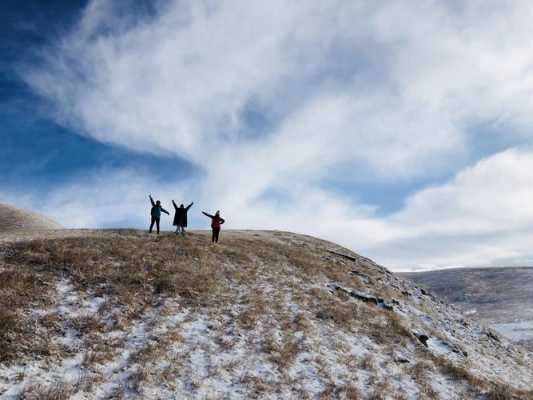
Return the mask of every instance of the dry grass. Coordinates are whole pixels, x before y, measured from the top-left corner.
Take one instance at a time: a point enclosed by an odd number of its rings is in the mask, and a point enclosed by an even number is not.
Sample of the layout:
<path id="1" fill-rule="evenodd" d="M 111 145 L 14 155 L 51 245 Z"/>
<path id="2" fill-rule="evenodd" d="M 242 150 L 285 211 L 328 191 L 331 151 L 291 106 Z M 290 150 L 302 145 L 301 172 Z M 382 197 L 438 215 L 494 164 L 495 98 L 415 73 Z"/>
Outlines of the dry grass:
<path id="1" fill-rule="evenodd" d="M 290 333 L 285 335 L 284 335 L 280 343 L 276 342 L 271 336 L 265 339 L 262 344 L 262 350 L 268 355 L 267 359 L 279 368 L 280 372 L 285 373 L 295 360 L 301 350 L 301 342 Z"/>
<path id="2" fill-rule="evenodd" d="M 407 371 L 413 380 L 413 381 L 417 383 L 419 390 L 419 395 L 421 399 L 436 400 L 438 399 L 438 394 L 434 390 L 431 385 L 429 374 L 435 370 L 433 364 L 428 361 L 418 361 L 417 363 L 407 369 Z"/>
<path id="3" fill-rule="evenodd" d="M 371 372 L 375 372 L 376 369 L 375 364 L 375 359 L 373 355 L 371 354 L 366 354 L 361 360 L 359 364 L 359 367 L 364 370 L 367 371 Z"/>
<path id="4" fill-rule="evenodd" d="M 69 400 L 74 393 L 74 388 L 70 385 L 63 383 L 57 383 L 49 386 L 37 385 L 31 385 L 26 387 L 20 395 L 20 399 L 35 400 Z"/>
<path id="5" fill-rule="evenodd" d="M 358 319 L 360 305 L 351 301 L 343 301 L 333 296 L 328 296 L 317 300 L 316 303 L 316 318 L 323 321 L 331 321 L 340 327 L 348 328 L 349 329 L 354 321 Z"/>
<path id="6" fill-rule="evenodd" d="M 29 314 L 32 309 L 39 307 L 45 307 L 50 301 L 50 287 L 44 283 L 48 278 L 42 273 L 34 273 L 23 267 L 6 265 L 6 269 L 0 272 L 0 362 L 11 362 L 21 354 L 30 352 L 35 353 L 47 354 L 45 343 L 46 337 L 37 336 Z"/>
<path id="7" fill-rule="evenodd" d="M 363 398 L 358 388 L 354 385 L 338 386 L 332 383 L 326 386 L 326 388 L 319 396 L 319 400 L 334 400 L 338 399 L 355 400 L 359 400 Z"/>
<path id="8" fill-rule="evenodd" d="M 401 318 L 397 315 L 373 306 L 365 305 L 367 312 L 366 324 L 364 330 L 368 335 L 374 339 L 376 343 L 383 345 L 392 345 L 402 343 L 406 338 L 416 343 L 416 339 L 408 328 L 404 324 Z"/>
<path id="9" fill-rule="evenodd" d="M 533 391 L 525 391 L 517 390 L 509 385 L 500 383 L 493 383 L 489 391 L 486 396 L 486 400 L 533 400 Z"/>
<path id="10" fill-rule="evenodd" d="M 118 343 L 102 342 L 102 337 L 111 330 L 126 332 L 144 316 L 164 308 L 159 306 L 170 299 L 188 311 L 192 317 L 201 315 L 214 321 L 213 345 L 219 352 L 231 352 L 242 343 L 240 337 L 247 337 L 245 345 L 252 351 L 261 350 L 261 356 L 275 366 L 284 383 L 290 382 L 289 370 L 301 354 L 309 351 L 310 342 L 319 346 L 332 345 L 338 353 L 349 353 L 349 345 L 345 349 L 315 335 L 320 330 L 364 337 L 392 353 L 391 347 L 420 346 L 408 323 L 396 314 L 369 303 L 364 303 L 342 293 L 330 293 L 327 284 L 333 282 L 389 299 L 399 296 L 399 291 L 388 286 L 379 269 L 362 266 L 328 254 L 323 248 L 312 248 L 307 242 L 293 243 L 261 237 L 227 235 L 219 245 L 210 245 L 208 236 L 190 233 L 184 238 L 173 235 L 150 236 L 136 231 L 120 231 L 87 237 L 40 240 L 16 244 L 5 255 L 6 269 L 0 272 L 0 362 L 12 360 L 22 354 L 52 353 L 50 344 L 35 337 L 35 333 L 27 328 L 31 325 L 30 311 L 36 307 L 47 308 L 54 300 L 54 286 L 61 280 L 69 281 L 80 298 L 98 296 L 106 299 L 97 315 L 66 316 L 47 314 L 39 316 L 36 321 L 43 337 L 63 335 L 68 327 L 78 332 L 85 346 L 81 368 L 95 370 L 94 365 L 108 363 L 124 346 L 124 338 L 116 339 Z M 419 387 L 422 399 L 437 399 L 428 379 L 427 370 L 431 369 L 474 387 L 492 390 L 489 399 L 499 400 L 511 390 L 487 384 L 469 373 L 468 366 L 456 365 L 442 358 L 425 355 L 428 361 L 406 368 Z M 134 366 L 149 365 L 168 356 L 168 349 L 185 340 L 177 331 L 169 331 L 131 356 L 129 363 Z M 378 376 L 382 367 L 376 367 L 377 358 L 370 354 L 353 366 L 353 383 L 360 368 L 371 376 L 368 384 L 371 389 L 365 398 L 377 399 L 403 397 Z M 337 386 L 324 366 L 323 380 L 326 388 L 320 398 L 362 399 L 356 385 Z M 142 396 L 142 385 L 151 378 L 142 366 L 131 374 L 126 386 L 111 395 L 121 399 L 126 392 Z M 61 399 L 73 389 L 65 386 L 56 388 L 31 387 L 26 398 Z M 245 373 L 240 382 L 250 389 L 250 395 L 259 396 L 271 389 L 261 378 Z M 186 354 L 169 360 L 173 366 L 160 373 L 179 380 L 181 363 L 186 364 Z M 368 287 L 350 272 L 358 267 L 371 278 L 374 286 Z M 228 364 L 226 372 L 239 368 Z"/>
<path id="11" fill-rule="evenodd" d="M 175 237 L 162 237 L 155 239 L 125 238 L 119 235 L 109 238 L 73 238 L 25 243 L 16 245 L 13 253 L 6 261 L 48 270 L 56 274 L 67 274 L 78 290 L 92 290 L 96 293 L 102 292 L 123 303 L 134 307 L 134 312 L 140 312 L 147 304 L 151 304 L 155 295 L 179 296 L 194 304 L 199 304 L 215 295 L 217 289 L 223 286 L 226 281 L 220 272 L 221 258 L 198 245 L 198 238 L 190 235 L 178 244 Z M 178 255 L 178 245 L 183 252 Z"/>
<path id="12" fill-rule="evenodd" d="M 462 381 L 467 383 L 473 387 L 482 388 L 486 386 L 486 382 L 477 376 L 472 374 L 467 364 L 463 364 L 459 365 L 444 357 L 433 356 L 433 362 L 440 372 L 445 375 L 453 379 L 458 381 Z"/>
<path id="13" fill-rule="evenodd" d="M 391 389 L 388 383 L 388 381 L 382 381 L 378 382 L 374 385 L 368 398 L 370 400 L 385 400 L 391 393 Z"/>

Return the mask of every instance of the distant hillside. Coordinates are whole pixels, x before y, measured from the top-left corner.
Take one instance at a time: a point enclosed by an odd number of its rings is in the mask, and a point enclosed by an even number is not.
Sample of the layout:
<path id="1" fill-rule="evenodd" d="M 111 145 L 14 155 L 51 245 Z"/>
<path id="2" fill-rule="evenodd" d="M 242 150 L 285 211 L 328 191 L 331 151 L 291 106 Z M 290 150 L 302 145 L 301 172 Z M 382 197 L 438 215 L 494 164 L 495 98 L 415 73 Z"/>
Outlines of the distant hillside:
<path id="1" fill-rule="evenodd" d="M 459 305 L 470 313 L 472 318 L 492 326 L 510 339 L 515 341 L 524 342 L 533 347 L 533 267 L 502 267 L 498 268 L 467 268 L 399 274 L 410 279 L 450 302 Z"/>
<path id="2" fill-rule="evenodd" d="M 4 204 L 0 204 L 0 232 L 7 232 L 23 230 L 38 230 L 59 229 L 63 228 L 60 225 L 49 219 L 41 215 L 29 211 L 23 210 Z"/>
<path id="3" fill-rule="evenodd" d="M 305 236 L 282 232 L 224 231 L 219 245 L 210 244 L 208 232 L 193 232 L 184 238 L 169 234 L 157 236 L 138 231 L 119 231 L 53 232 L 11 242 L 0 241 L 0 399 L 13 399 L 345 399 L 533 399 L 533 365 L 530 353 L 466 318 L 456 308 L 445 303 L 366 258 L 334 244 Z"/>

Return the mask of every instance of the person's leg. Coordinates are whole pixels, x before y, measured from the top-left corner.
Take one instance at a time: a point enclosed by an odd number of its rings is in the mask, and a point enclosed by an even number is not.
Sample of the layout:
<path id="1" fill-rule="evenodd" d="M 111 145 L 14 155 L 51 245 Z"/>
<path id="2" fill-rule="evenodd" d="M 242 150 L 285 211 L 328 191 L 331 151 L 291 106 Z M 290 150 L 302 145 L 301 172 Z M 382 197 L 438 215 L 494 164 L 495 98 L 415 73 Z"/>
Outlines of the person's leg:
<path id="1" fill-rule="evenodd" d="M 214 229 L 214 239 L 215 243 L 219 243 L 218 242 L 219 237 L 220 229 L 216 229 L 215 231 Z"/>
<path id="2" fill-rule="evenodd" d="M 150 223 L 149 233 L 152 233 L 153 227 L 155 222 L 155 218 L 153 217 L 151 217 L 151 225 Z"/>
<path id="3" fill-rule="evenodd" d="M 160 232 L 160 218 L 156 218 L 157 234 L 161 233 Z"/>
<path id="4" fill-rule="evenodd" d="M 185 227 L 183 226 L 182 225 L 181 230 L 182 236 L 185 236 Z"/>
<path id="5" fill-rule="evenodd" d="M 215 241 L 215 237 L 216 233 L 215 234 L 216 230 L 214 229 L 212 229 L 212 243 L 216 242 Z"/>

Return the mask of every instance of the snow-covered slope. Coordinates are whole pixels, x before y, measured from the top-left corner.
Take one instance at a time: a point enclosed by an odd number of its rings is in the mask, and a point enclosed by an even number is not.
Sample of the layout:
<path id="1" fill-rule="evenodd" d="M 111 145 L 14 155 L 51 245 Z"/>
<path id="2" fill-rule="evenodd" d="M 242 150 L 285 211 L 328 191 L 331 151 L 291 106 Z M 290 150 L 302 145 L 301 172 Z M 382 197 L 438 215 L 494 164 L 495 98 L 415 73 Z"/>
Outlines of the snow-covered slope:
<path id="1" fill-rule="evenodd" d="M 488 268 L 460 268 L 399 274 L 430 290 L 450 302 L 458 305 L 475 320 L 492 327 L 510 340 L 524 344 L 533 350 L 533 267 L 492 267 Z"/>
<path id="2" fill-rule="evenodd" d="M 38 230 L 59 229 L 63 228 L 60 225 L 41 215 L 29 211 L 23 210 L 4 204 L 0 204 L 0 232 L 6 232 L 22 230 Z"/>
<path id="3" fill-rule="evenodd" d="M 279 399 L 532 399 L 533 371 L 530 355 L 493 332 L 473 323 L 456 309 L 364 257 L 329 242 L 284 232 L 223 232 L 220 244 L 211 246 L 206 232 L 195 232 L 184 238 L 168 234 L 157 238 L 138 231 L 104 231 L 67 238 L 53 238 L 2 245 L 0 263 L 0 398 L 108 399 L 113 398 L 178 399 Z"/>

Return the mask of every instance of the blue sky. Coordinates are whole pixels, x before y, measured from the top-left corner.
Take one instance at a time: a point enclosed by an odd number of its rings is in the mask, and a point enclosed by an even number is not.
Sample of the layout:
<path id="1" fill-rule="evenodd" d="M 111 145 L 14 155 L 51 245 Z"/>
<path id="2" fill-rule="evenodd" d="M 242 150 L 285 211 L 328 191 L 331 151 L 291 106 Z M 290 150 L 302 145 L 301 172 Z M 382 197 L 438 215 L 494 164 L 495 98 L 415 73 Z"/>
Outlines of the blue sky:
<path id="1" fill-rule="evenodd" d="M 22 191 L 29 186 L 45 191 L 53 190 L 54 186 L 73 180 L 82 180 L 94 170 L 103 170 L 129 168 L 156 172 L 161 179 L 183 176 L 185 166 L 179 157 L 169 155 L 161 157 L 156 155 L 129 151 L 121 146 L 107 144 L 93 139 L 78 130 L 57 123 L 51 115 L 50 106 L 25 83 L 21 75 L 22 70 L 40 62 L 42 49 L 60 39 L 75 23 L 86 5 L 87 1 L 47 1 L 46 5 L 41 1 L 22 2 L 8 1 L 0 5 L 2 28 L 0 43 L 2 73 L 0 83 L 0 120 L 2 124 L 2 138 L 4 145 L 0 150 L 1 175 L 0 184 Z"/>
<path id="2" fill-rule="evenodd" d="M 3 145 L 0 149 L 0 200 L 43 212 L 68 227 L 145 227 L 149 191 L 169 206 L 172 198 L 179 202 L 195 201 L 190 225 L 200 228 L 209 226 L 199 211 L 221 209 L 229 228 L 286 229 L 334 240 L 398 270 L 463 265 L 530 265 L 533 209 L 528 200 L 533 193 L 531 130 L 533 123 L 533 50 L 529 41 L 533 8 L 528 2 L 407 2 L 331 1 L 326 4 L 273 1 L 266 4 L 241 0 L 223 3 L 208 1 L 56 1 L 1 2 L 0 9 L 0 122 Z"/>

